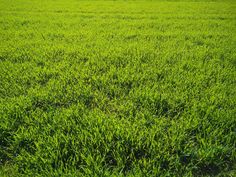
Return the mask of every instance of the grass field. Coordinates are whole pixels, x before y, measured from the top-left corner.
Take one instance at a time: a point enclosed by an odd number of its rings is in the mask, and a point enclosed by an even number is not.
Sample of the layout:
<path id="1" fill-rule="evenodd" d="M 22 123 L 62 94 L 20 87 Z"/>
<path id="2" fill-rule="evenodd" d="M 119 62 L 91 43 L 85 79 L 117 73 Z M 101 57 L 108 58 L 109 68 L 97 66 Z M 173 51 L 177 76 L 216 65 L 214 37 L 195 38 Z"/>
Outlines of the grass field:
<path id="1" fill-rule="evenodd" d="M 236 176 L 236 1 L 210 1 L 205 0 L 193 1 L 90 1 L 68 0 L 0 0 L 0 176 L 95 176 L 99 177 L 122 176 L 162 176 Z"/>

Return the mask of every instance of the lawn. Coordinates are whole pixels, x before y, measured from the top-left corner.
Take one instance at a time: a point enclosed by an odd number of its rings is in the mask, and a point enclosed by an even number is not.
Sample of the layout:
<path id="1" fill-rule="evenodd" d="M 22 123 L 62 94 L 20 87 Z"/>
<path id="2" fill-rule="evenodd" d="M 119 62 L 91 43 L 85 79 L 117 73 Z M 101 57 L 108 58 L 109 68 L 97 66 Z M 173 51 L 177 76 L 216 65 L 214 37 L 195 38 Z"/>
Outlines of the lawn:
<path id="1" fill-rule="evenodd" d="M 192 0 L 179 1 L 175 0 L 133 1 L 27 0 L 0 0 L 0 176 L 49 176 L 89 176 L 105 177 L 116 176 L 140 177 L 173 176 L 236 176 L 236 32 L 236 2 L 228 0 Z"/>

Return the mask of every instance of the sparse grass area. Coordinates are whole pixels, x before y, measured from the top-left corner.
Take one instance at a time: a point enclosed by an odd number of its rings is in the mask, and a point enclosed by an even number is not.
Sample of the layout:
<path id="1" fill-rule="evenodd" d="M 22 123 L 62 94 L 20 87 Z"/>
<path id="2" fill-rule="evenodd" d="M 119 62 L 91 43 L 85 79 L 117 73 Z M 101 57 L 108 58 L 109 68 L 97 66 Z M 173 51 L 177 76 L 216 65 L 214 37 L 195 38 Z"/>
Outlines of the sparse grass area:
<path id="1" fill-rule="evenodd" d="M 232 1 L 200 1 L 196 2 L 166 1 L 123 1 L 31 0 L 0 0 L 0 176 L 135 176 L 236 176 L 236 35 L 236 3 Z"/>

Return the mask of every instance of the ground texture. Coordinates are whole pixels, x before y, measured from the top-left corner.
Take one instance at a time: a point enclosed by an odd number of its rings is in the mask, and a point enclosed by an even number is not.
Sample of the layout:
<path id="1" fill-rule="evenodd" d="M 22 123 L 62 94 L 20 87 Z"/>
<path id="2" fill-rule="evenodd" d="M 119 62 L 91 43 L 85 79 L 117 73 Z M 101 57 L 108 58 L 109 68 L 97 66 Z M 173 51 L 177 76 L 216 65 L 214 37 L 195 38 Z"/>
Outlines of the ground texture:
<path id="1" fill-rule="evenodd" d="M 34 0 L 0 0 L 0 176 L 132 176 L 236 176 L 236 34 L 236 1 L 190 1 L 186 2 L 176 1 L 120 1 Z"/>

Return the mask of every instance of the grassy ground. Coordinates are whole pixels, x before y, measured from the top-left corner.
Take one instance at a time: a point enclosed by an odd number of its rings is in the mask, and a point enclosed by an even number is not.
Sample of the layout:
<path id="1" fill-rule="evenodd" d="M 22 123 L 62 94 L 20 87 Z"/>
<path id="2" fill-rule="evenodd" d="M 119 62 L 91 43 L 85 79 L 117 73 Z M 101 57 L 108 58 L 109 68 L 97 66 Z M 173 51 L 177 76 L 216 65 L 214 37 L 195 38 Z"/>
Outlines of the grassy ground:
<path id="1" fill-rule="evenodd" d="M 0 176 L 136 176 L 236 176 L 236 170 L 236 49 L 236 3 L 232 1 L 200 1 L 196 2 L 164 1 L 123 1 L 31 0 L 0 0 Z"/>

